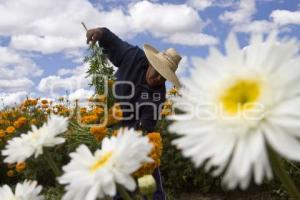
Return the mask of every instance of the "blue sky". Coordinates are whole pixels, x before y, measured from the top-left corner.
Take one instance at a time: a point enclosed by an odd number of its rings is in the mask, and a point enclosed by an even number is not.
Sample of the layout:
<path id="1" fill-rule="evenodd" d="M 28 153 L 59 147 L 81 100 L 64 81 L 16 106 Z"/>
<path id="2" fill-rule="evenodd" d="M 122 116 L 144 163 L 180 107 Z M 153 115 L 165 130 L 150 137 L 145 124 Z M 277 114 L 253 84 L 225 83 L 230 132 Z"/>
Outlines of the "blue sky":
<path id="1" fill-rule="evenodd" d="M 239 1 L 229 0 L 178 0 L 170 1 L 154 0 L 150 1 L 128 0 L 71 0 L 67 1 L 55 0 L 29 0 L 25 1 L 17 0 L 0 0 L 0 97 L 5 104 L 9 105 L 19 101 L 27 95 L 38 97 L 56 98 L 68 90 L 73 99 L 92 94 L 92 89 L 88 87 L 88 81 L 85 77 L 86 66 L 82 62 L 87 47 L 85 43 L 85 32 L 80 23 L 83 20 L 90 28 L 102 26 L 106 26 L 122 38 L 133 44 L 141 46 L 145 43 L 149 43 L 161 50 L 171 47 L 176 48 L 184 57 L 180 66 L 179 76 L 186 76 L 190 68 L 197 66 L 197 57 L 207 57 L 209 46 L 216 46 L 223 51 L 223 44 L 229 32 L 235 32 L 238 36 L 241 46 L 247 45 L 249 36 L 254 33 L 266 34 L 274 30 L 278 31 L 281 36 L 300 37 L 300 0 L 243 0 Z"/>

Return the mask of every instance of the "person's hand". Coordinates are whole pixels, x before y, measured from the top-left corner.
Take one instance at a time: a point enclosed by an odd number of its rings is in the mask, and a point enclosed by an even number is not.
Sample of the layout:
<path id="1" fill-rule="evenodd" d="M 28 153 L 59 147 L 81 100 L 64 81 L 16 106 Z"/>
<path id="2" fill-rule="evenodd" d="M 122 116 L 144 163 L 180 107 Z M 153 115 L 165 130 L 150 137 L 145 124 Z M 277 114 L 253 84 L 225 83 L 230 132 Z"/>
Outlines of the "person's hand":
<path id="1" fill-rule="evenodd" d="M 86 34 L 87 40 L 87 44 L 89 44 L 89 42 L 92 42 L 93 46 L 98 40 L 100 40 L 102 36 L 102 29 L 100 28 L 97 28 L 93 29 L 89 29 Z"/>

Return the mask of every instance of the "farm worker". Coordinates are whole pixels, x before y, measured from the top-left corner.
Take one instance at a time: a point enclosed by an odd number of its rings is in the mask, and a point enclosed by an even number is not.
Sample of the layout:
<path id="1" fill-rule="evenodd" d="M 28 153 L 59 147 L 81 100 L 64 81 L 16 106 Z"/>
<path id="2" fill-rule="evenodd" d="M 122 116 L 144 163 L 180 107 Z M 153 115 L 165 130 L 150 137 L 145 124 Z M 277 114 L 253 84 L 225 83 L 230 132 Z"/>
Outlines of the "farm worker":
<path id="1" fill-rule="evenodd" d="M 175 49 L 170 48 L 162 52 L 160 52 L 150 45 L 145 43 L 143 50 L 124 41 L 106 28 L 96 28 L 88 30 L 86 35 L 87 39 L 87 43 L 92 42 L 94 45 L 97 41 L 102 48 L 104 53 L 116 68 L 117 66 L 115 89 L 115 99 L 120 105 L 123 112 L 123 118 L 119 126 L 138 129 L 146 132 L 150 132 L 154 131 L 161 110 L 165 101 L 166 91 L 165 83 L 167 79 L 175 86 L 179 88 L 180 84 L 175 72 L 182 57 L 177 53 Z M 162 200 L 166 199 L 162 186 L 159 169 L 156 169 L 153 175 L 157 184 L 157 190 L 154 195 L 154 200 Z"/>

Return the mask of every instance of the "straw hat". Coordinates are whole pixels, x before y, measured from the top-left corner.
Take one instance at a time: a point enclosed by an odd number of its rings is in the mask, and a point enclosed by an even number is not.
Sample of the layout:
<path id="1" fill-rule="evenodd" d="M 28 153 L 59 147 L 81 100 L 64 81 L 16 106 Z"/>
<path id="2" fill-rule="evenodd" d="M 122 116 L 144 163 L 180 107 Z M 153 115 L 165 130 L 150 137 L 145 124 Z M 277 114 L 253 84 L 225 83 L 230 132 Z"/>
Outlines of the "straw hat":
<path id="1" fill-rule="evenodd" d="M 175 73 L 178 67 L 178 65 L 182 57 L 180 56 L 174 48 L 170 48 L 162 52 L 160 52 L 150 45 L 145 43 L 144 47 L 144 51 L 146 56 L 150 63 L 155 69 L 159 74 L 160 74 L 166 79 L 172 82 L 175 86 L 175 87 L 180 88 L 180 83 Z"/>

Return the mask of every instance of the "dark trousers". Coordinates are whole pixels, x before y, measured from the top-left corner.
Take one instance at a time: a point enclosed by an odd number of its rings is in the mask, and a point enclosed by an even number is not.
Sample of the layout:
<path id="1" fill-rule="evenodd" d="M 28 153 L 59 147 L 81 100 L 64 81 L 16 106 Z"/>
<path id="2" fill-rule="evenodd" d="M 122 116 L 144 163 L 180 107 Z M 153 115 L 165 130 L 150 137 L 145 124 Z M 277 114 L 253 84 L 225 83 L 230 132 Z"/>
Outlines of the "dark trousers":
<path id="1" fill-rule="evenodd" d="M 161 176 L 159 168 L 156 168 L 154 172 L 153 171 L 153 176 L 156 182 L 157 188 L 157 189 L 153 196 L 153 200 L 166 200 L 166 196 L 163 188 Z M 117 200 L 122 200 L 122 199 L 118 194 L 112 199 Z M 144 198 L 145 200 L 147 199 L 145 198 Z"/>

